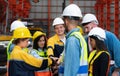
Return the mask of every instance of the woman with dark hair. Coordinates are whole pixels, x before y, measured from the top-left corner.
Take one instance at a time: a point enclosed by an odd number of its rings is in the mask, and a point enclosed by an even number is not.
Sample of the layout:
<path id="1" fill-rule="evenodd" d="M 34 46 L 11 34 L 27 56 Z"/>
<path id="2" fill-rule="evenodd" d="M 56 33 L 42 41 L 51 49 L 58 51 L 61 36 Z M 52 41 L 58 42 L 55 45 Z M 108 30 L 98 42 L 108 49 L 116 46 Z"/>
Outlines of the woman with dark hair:
<path id="1" fill-rule="evenodd" d="M 31 53 L 34 57 L 42 59 L 45 58 L 47 58 L 46 52 L 47 48 L 46 49 L 47 45 L 47 41 L 46 34 L 39 31 L 36 31 L 33 36 L 33 49 L 34 50 L 30 51 L 30 55 Z M 40 70 L 35 72 L 35 76 L 51 76 L 50 68 L 49 67 L 43 70 Z M 43 67 L 44 67 L 44 66 L 43 65 Z"/>
<path id="2" fill-rule="evenodd" d="M 110 60 L 110 56 L 107 50 L 107 48 L 104 43 L 104 39 L 106 38 L 105 33 L 103 30 L 100 30 L 102 34 L 100 34 L 93 30 L 94 31 L 90 31 L 89 35 L 88 35 L 90 39 L 90 41 L 91 47 L 95 50 L 91 52 L 89 56 L 89 76 L 108 76 L 108 73 L 110 65 L 109 64 Z"/>

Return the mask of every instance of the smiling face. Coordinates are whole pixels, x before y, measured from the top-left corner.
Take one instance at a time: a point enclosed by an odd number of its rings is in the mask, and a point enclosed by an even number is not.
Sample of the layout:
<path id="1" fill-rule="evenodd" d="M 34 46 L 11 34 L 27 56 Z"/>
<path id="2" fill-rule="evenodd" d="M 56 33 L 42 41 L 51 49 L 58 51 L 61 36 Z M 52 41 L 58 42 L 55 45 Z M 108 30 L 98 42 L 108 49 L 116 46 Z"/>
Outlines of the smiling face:
<path id="1" fill-rule="evenodd" d="M 65 29 L 64 25 L 60 24 L 55 26 L 54 27 L 55 33 L 60 36 L 63 35 L 64 35 Z"/>
<path id="2" fill-rule="evenodd" d="M 44 48 L 45 44 L 45 37 L 43 36 L 41 36 L 38 42 L 38 48 L 39 46 L 42 50 Z"/>

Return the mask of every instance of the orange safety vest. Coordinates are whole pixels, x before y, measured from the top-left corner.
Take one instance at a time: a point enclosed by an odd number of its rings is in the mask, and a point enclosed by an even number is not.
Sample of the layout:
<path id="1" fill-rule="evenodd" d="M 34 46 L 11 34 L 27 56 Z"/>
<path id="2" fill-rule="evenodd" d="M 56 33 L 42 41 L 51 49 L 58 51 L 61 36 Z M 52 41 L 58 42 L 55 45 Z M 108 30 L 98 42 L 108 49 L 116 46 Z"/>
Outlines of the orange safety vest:
<path id="1" fill-rule="evenodd" d="M 52 76 L 52 72 L 51 72 L 47 70 L 46 71 L 44 70 L 40 71 L 36 71 L 35 73 L 35 76 Z"/>
<path id="2" fill-rule="evenodd" d="M 51 72 L 49 67 L 45 69 L 46 70 L 35 71 L 35 76 L 52 76 L 52 72 Z M 36 50 L 35 50 L 39 56 L 44 57 L 45 57 L 45 55 L 44 51 L 40 51 L 40 52 Z"/>

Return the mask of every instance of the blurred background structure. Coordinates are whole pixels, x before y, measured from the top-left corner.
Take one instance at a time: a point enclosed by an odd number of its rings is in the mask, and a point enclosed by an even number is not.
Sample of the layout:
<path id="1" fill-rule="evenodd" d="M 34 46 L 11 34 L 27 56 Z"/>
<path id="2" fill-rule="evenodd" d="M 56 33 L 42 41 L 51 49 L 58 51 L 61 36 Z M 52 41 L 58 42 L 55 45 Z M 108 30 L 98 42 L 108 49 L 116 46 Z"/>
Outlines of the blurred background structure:
<path id="1" fill-rule="evenodd" d="M 36 31 L 38 30 L 46 32 L 48 37 L 52 36 L 54 31 L 53 30 L 52 23 L 53 19 L 59 16 L 61 16 L 62 12 L 65 7 L 66 6 L 72 3 L 74 3 L 78 5 L 81 8 L 83 16 L 87 13 L 92 13 L 96 15 L 99 21 L 101 27 L 114 33 L 120 40 L 120 0 L 0 0 L 0 76 L 5 76 L 6 70 L 6 64 L 7 58 L 6 51 L 6 47 L 8 43 L 12 36 L 11 35 L 10 30 L 10 26 L 13 20 L 20 19 L 29 29 L 32 34 Z"/>
<path id="2" fill-rule="evenodd" d="M 119 34 L 120 32 L 120 27 L 119 29 L 120 23 L 120 1 L 118 0 L 0 0 L 0 19 L 0 33 L 8 34 L 9 32 L 11 22 L 16 19 L 20 19 L 24 22 L 27 22 L 27 26 L 38 27 L 42 28 L 48 35 L 49 37 L 52 33 L 52 31 L 53 31 L 51 26 L 52 22 L 53 19 L 58 16 L 61 16 L 62 11 L 64 8 L 66 6 L 71 3 L 73 3 L 77 4 L 81 8 L 83 15 L 86 13 L 92 13 L 96 14 L 97 18 L 98 18 L 100 23 L 100 27 L 104 28 L 113 32 L 120 38 Z"/>

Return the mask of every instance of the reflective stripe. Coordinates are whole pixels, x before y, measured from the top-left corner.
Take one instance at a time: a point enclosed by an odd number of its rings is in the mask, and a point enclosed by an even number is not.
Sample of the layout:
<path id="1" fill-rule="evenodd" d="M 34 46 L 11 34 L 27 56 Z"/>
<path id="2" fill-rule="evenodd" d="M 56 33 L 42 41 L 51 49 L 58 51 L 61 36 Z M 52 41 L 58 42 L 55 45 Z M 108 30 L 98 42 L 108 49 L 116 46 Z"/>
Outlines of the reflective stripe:
<path id="1" fill-rule="evenodd" d="M 35 49 L 34 49 L 40 57 L 45 57 L 45 55 L 44 51 L 40 50 L 42 51 L 39 51 Z"/>
<path id="2" fill-rule="evenodd" d="M 45 68 L 47 69 L 36 71 L 39 72 L 49 72 L 50 70 L 50 68 Z"/>
<path id="3" fill-rule="evenodd" d="M 78 74 L 83 74 L 88 72 L 88 68 L 87 70 L 88 66 L 86 65 L 82 66 L 80 66 L 78 72 Z M 60 66 L 59 69 L 59 73 L 62 74 L 64 73 L 64 67 Z"/>
<path id="4" fill-rule="evenodd" d="M 78 72 L 79 75 L 78 76 L 80 75 L 81 76 L 80 74 L 84 74 L 82 75 L 85 76 L 83 75 L 88 76 L 88 57 L 87 53 L 88 55 L 87 50 L 87 46 L 86 42 L 80 32 L 74 32 L 70 35 L 72 36 L 72 35 L 79 39 L 81 46 L 80 44 L 81 48 L 81 52 L 80 50 L 81 54 L 80 59 L 80 66 Z M 83 71 L 83 69 L 84 69 L 84 70 Z"/>
<path id="5" fill-rule="evenodd" d="M 69 36 L 74 36 L 79 39 L 81 48 L 81 52 L 80 50 L 81 54 L 80 59 L 80 66 L 78 71 L 77 76 L 88 76 L 88 59 L 87 55 L 88 57 L 87 52 L 87 45 L 83 37 L 80 33 L 81 32 L 74 32 Z M 62 66 L 60 66 L 59 71 L 60 74 L 58 75 L 63 76 L 64 71 L 64 67 Z"/>
<path id="6" fill-rule="evenodd" d="M 77 76 L 88 76 L 88 74 L 77 74 Z"/>
<path id="7" fill-rule="evenodd" d="M 84 74 L 88 72 L 88 65 L 82 65 L 84 66 L 80 66 L 78 72 L 78 74 Z"/>
<path id="8" fill-rule="evenodd" d="M 106 52 L 109 55 L 109 53 L 107 51 L 100 51 L 96 54 L 96 50 L 93 51 L 90 53 L 90 56 L 89 56 L 89 76 L 94 76 L 92 75 L 93 74 L 93 64 L 95 60 L 101 55 L 101 53 Z M 94 55 L 96 56 L 94 57 Z M 95 54 L 96 54 L 96 55 Z M 94 58 L 93 58 L 94 57 Z"/>
<path id="9" fill-rule="evenodd" d="M 11 59 L 10 58 L 10 47 L 14 39 L 11 39 L 9 43 L 8 42 L 7 51 L 7 60 Z"/>

